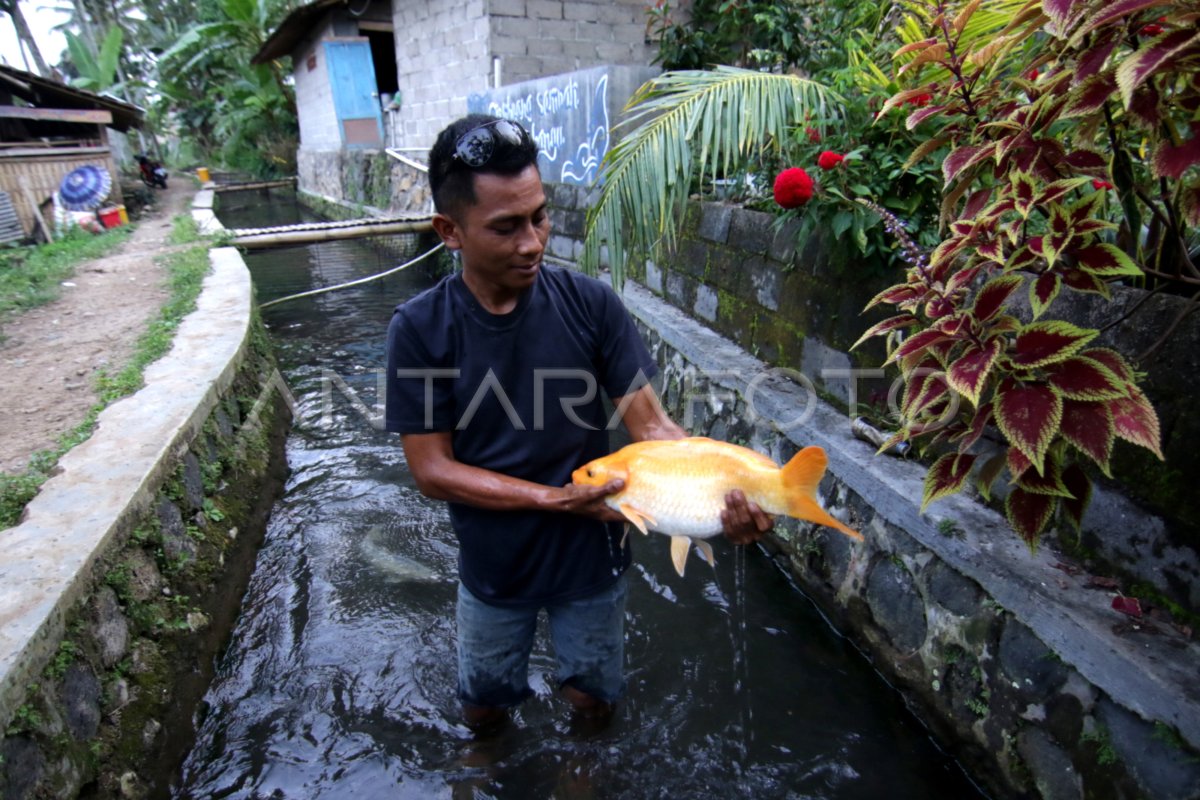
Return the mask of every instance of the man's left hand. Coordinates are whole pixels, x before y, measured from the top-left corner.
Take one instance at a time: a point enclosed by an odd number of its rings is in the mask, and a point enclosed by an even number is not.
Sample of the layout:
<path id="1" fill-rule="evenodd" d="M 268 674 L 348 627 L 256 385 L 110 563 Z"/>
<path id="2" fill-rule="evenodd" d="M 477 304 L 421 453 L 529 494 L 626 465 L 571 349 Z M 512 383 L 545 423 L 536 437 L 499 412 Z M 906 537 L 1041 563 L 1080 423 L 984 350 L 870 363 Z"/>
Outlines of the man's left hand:
<path id="1" fill-rule="evenodd" d="M 774 519 L 756 504 L 748 500 L 741 490 L 733 490 L 726 495 L 726 507 L 721 513 L 724 534 L 729 541 L 736 545 L 748 544 L 761 540 L 774 526 Z"/>

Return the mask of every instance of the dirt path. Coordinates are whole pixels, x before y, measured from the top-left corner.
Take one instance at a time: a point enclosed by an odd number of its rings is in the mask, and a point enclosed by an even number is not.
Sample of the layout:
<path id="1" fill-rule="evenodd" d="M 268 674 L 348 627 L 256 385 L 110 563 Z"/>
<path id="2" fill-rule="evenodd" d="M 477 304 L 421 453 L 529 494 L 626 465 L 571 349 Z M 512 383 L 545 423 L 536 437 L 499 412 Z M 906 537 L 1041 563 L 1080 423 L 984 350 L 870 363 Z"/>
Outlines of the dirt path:
<path id="1" fill-rule="evenodd" d="M 168 296 L 164 268 L 155 262 L 172 248 L 168 241 L 174 216 L 184 211 L 195 190 L 192 182 L 176 178 L 166 192 L 159 192 L 155 209 L 139 220 L 128 241 L 114 254 L 81 264 L 58 300 L 15 317 L 1 328 L 6 340 L 0 346 L 3 379 L 0 383 L 0 471 L 15 473 L 23 471 L 32 453 L 54 446 L 61 435 L 78 425 L 98 399 L 92 374 L 100 368 L 116 372 L 127 363 L 149 320 L 160 311 Z"/>

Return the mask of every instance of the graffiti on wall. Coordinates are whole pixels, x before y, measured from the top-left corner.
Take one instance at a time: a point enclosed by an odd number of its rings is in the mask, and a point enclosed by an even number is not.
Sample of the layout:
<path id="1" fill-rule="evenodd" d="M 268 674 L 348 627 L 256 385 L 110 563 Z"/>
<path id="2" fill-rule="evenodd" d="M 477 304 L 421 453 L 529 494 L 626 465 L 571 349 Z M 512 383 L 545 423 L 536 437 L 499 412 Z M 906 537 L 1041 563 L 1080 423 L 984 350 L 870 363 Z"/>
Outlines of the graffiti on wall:
<path id="1" fill-rule="evenodd" d="M 589 185 L 595 181 L 598 169 L 609 147 L 608 72 L 603 70 L 588 70 L 512 85 L 468 96 L 468 110 L 473 113 L 485 113 L 523 123 L 539 146 L 539 166 L 544 178 L 572 184 Z"/>

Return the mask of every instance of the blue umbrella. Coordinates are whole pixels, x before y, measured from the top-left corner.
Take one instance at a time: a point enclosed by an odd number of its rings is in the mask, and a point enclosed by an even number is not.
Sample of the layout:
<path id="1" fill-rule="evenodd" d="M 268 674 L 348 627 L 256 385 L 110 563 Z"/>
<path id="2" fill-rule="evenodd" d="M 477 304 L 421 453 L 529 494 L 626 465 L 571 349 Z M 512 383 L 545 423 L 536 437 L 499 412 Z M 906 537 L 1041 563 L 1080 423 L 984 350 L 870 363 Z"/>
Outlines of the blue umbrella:
<path id="1" fill-rule="evenodd" d="M 99 206 L 107 196 L 112 185 L 112 180 L 108 171 L 102 167 L 88 164 L 75 168 L 62 179 L 59 188 L 59 197 L 62 205 L 68 209 L 78 211 L 90 210 Z"/>

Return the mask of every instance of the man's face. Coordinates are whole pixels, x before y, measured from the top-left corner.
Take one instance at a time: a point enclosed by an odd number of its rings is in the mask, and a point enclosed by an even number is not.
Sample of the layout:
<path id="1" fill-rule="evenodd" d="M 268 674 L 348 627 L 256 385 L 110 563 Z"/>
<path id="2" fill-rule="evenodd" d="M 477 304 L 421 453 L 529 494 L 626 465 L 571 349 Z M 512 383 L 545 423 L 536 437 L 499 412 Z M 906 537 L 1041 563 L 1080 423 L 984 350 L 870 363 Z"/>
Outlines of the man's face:
<path id="1" fill-rule="evenodd" d="M 452 217 L 441 215 L 435 218 L 435 227 L 449 248 L 460 250 L 465 278 L 474 292 L 479 287 L 490 293 L 514 294 L 532 285 L 539 271 L 550 228 L 545 196 L 536 166 L 531 165 L 514 177 L 483 173 L 474 174 L 475 204 L 465 207 Z"/>

